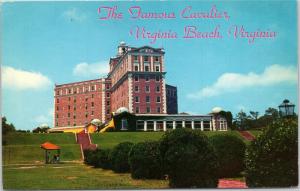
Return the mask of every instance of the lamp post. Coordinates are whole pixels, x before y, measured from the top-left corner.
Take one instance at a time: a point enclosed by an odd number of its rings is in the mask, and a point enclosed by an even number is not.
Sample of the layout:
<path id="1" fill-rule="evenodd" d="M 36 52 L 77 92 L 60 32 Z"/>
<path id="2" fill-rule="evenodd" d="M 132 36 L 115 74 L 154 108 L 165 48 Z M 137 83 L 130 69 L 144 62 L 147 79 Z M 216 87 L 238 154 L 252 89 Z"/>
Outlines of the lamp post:
<path id="1" fill-rule="evenodd" d="M 281 116 L 283 117 L 288 116 L 292 116 L 294 115 L 294 111 L 295 105 L 288 100 L 286 99 L 278 106 L 279 108 L 280 117 Z"/>

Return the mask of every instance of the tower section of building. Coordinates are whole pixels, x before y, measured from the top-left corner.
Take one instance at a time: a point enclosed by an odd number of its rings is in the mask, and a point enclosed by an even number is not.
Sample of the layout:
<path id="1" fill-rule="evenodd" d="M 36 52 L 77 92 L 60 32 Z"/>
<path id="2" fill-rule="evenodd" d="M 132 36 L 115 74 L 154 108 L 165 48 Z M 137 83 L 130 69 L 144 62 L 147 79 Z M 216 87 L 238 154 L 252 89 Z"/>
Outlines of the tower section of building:
<path id="1" fill-rule="evenodd" d="M 158 49 L 147 46 L 137 48 L 128 46 L 124 43 L 121 43 L 118 47 L 118 52 L 116 57 L 110 59 L 110 71 L 107 77 L 111 79 L 111 110 L 114 111 L 121 107 L 125 107 L 129 109 L 129 112 L 136 113 L 147 113 L 154 114 L 167 112 L 165 85 L 164 57 L 164 53 L 163 49 Z"/>

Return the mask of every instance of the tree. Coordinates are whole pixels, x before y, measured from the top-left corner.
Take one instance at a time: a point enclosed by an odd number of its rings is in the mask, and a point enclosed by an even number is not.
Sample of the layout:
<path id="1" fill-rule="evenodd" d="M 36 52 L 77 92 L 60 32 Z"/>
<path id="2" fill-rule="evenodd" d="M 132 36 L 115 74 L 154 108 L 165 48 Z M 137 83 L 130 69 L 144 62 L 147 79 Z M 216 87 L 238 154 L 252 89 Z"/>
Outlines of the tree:
<path id="1" fill-rule="evenodd" d="M 250 111 L 250 114 L 252 119 L 257 120 L 259 115 L 259 112 L 255 111 Z"/>
<path id="2" fill-rule="evenodd" d="M 225 118 L 227 122 L 228 127 L 232 129 L 233 124 L 232 123 L 233 117 L 231 112 L 229 111 L 221 111 L 219 114 L 224 117 L 225 117 Z"/>
<path id="3" fill-rule="evenodd" d="M 10 125 L 8 122 L 7 124 L 7 120 L 6 117 L 2 117 L 2 134 L 4 135 L 8 133 L 9 132 L 14 132 L 16 131 L 14 126 L 11 122 Z"/>
<path id="4" fill-rule="evenodd" d="M 269 107 L 266 111 L 265 109 L 265 115 L 271 116 L 275 119 L 277 119 L 279 117 L 279 113 L 277 109 Z"/>
<path id="5" fill-rule="evenodd" d="M 242 110 L 236 115 L 235 122 L 236 120 L 236 125 L 237 125 L 239 129 L 243 130 L 247 128 L 247 120 L 249 119 L 249 115 L 248 117 L 247 114 Z"/>

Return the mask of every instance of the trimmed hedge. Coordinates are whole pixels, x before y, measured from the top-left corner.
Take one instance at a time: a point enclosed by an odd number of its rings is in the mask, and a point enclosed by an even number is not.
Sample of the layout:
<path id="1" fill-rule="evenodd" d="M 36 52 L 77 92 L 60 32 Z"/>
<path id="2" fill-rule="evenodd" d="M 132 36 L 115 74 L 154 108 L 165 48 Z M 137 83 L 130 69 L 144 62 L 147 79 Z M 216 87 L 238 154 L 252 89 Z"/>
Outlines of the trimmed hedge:
<path id="1" fill-rule="evenodd" d="M 111 154 L 112 166 L 112 170 L 115 172 L 121 173 L 130 172 L 130 167 L 128 161 L 128 156 L 131 149 L 133 145 L 133 143 L 129 142 L 123 142 L 114 147 Z"/>
<path id="2" fill-rule="evenodd" d="M 221 134 L 217 135 L 215 135 L 209 138 L 210 141 L 215 149 L 218 159 L 220 166 L 218 170 L 218 175 L 220 178 L 227 177 L 234 177 L 239 176 L 239 175 L 244 169 L 244 163 L 246 146 L 244 142 L 239 138 L 233 135 Z"/>
<path id="3" fill-rule="evenodd" d="M 169 178 L 169 183 L 170 187 L 177 188 L 188 188 L 192 187 L 203 188 L 216 188 L 218 183 L 218 178 L 217 174 L 218 166 L 218 161 L 213 147 L 206 136 L 202 132 L 198 131 L 194 131 L 189 129 L 177 129 L 166 133 L 163 137 L 161 141 L 160 148 L 161 155 L 163 159 L 164 167 L 164 172 L 168 174 Z"/>
<path id="4" fill-rule="evenodd" d="M 157 141 L 153 141 L 149 142 L 144 142 L 135 144 L 131 149 L 129 153 L 129 163 L 131 171 L 131 174 L 132 178 L 139 179 L 160 179 L 163 177 L 162 168 L 162 160 L 160 154 L 159 146 L 159 142 Z"/>
<path id="5" fill-rule="evenodd" d="M 85 164 L 87 164 L 95 167 L 96 168 L 111 169 L 111 155 L 110 157 L 111 150 L 109 149 L 101 150 L 103 149 L 98 149 L 94 150 L 84 150 L 84 154 L 85 158 L 84 159 Z"/>
<path id="6" fill-rule="evenodd" d="M 269 126 L 255 141 L 253 141 L 246 151 L 246 182 L 249 187 L 283 187 L 298 186 L 298 128 L 297 119 L 280 119 L 274 123 Z"/>

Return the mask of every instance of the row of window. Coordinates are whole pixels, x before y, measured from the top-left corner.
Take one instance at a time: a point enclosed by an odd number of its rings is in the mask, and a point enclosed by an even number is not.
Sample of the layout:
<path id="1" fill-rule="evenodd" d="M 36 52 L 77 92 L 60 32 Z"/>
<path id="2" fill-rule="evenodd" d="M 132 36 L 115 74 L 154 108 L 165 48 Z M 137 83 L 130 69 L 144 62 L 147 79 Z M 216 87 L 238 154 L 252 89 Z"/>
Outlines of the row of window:
<path id="1" fill-rule="evenodd" d="M 146 107 L 146 113 L 151 113 L 151 107 Z M 135 108 L 135 113 L 140 113 L 140 108 L 138 107 Z M 161 113 L 161 108 L 159 107 L 157 107 L 156 110 L 157 113 Z"/>
<path id="2" fill-rule="evenodd" d="M 140 101 L 140 97 L 139 96 L 135 96 L 135 103 L 139 103 Z M 161 102 L 161 98 L 162 97 L 158 96 L 156 98 L 156 103 L 160 103 Z M 146 99 L 146 103 L 150 103 L 150 96 L 146 96 L 145 101 Z"/>
<path id="3" fill-rule="evenodd" d="M 138 82 L 140 78 L 139 75 L 135 75 L 134 77 L 134 81 Z M 160 77 L 158 74 L 156 77 L 155 75 L 155 81 L 158 82 L 159 82 L 161 78 Z M 150 81 L 150 77 L 149 76 L 145 76 L 145 81 L 148 82 Z"/>
<path id="4" fill-rule="evenodd" d="M 144 64 L 144 71 L 149 72 L 150 70 L 150 65 L 148 64 Z M 140 71 L 140 69 L 139 64 L 134 64 L 134 71 Z M 155 65 L 154 70 L 156 72 L 160 72 L 160 65 Z"/>
<path id="5" fill-rule="evenodd" d="M 151 86 L 147 85 L 145 87 L 145 92 L 148 93 L 150 92 L 150 87 Z M 140 92 L 140 87 L 139 86 L 135 86 L 134 90 L 136 93 Z M 157 85 L 155 89 L 156 92 L 160 92 L 160 85 Z"/>
<path id="6" fill-rule="evenodd" d="M 88 92 L 92 91 L 96 91 L 96 85 L 91 85 L 91 86 L 75 87 L 65 89 L 65 95 L 74 94 Z M 61 90 L 56 90 L 56 94 L 57 96 L 59 95 L 63 95 L 63 89 L 59 89 Z M 110 89 L 110 85 L 106 85 L 106 90 L 109 90 Z M 101 89 L 100 87 L 99 90 Z"/>
<path id="7" fill-rule="evenodd" d="M 143 56 L 143 61 L 145 62 L 149 62 L 150 61 L 149 56 Z M 160 62 L 160 56 L 154 56 L 153 59 L 154 57 L 154 62 Z M 134 62 L 139 62 L 138 56 L 135 55 L 134 58 Z"/>
<path id="8" fill-rule="evenodd" d="M 86 102 L 85 107 L 86 111 L 88 109 L 88 105 Z M 94 105 L 94 102 L 91 102 L 91 107 L 94 107 L 95 103 Z M 110 101 L 107 101 L 106 104 L 107 105 L 109 106 L 110 105 Z M 60 107 L 58 106 L 57 105 L 56 110 L 59 111 Z M 70 104 L 69 106 L 68 104 L 68 110 L 72 109 L 71 108 Z M 74 111 L 76 111 L 76 106 L 73 107 Z"/>

